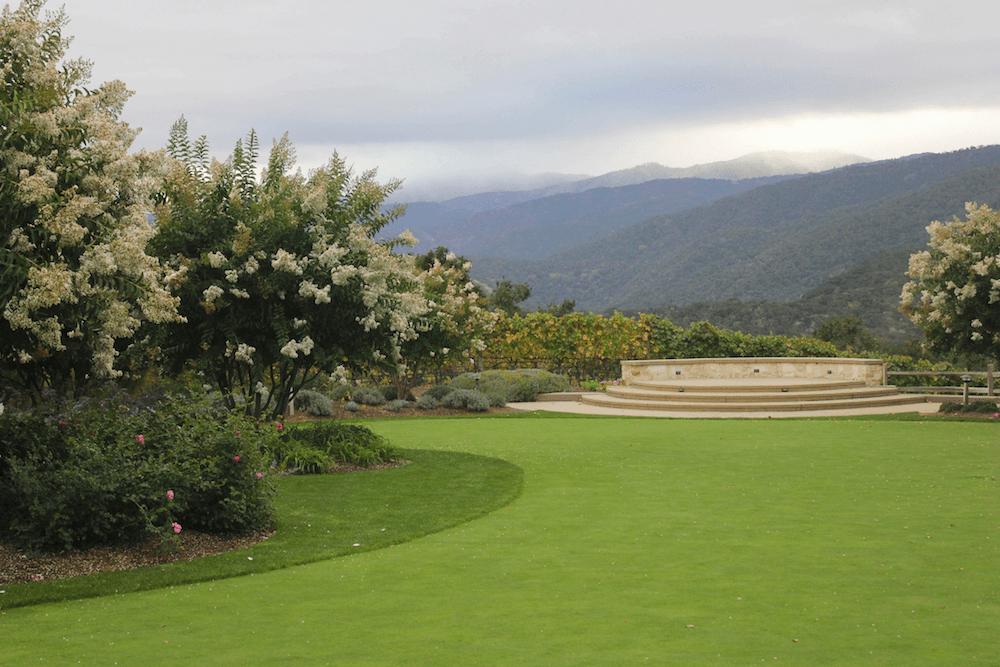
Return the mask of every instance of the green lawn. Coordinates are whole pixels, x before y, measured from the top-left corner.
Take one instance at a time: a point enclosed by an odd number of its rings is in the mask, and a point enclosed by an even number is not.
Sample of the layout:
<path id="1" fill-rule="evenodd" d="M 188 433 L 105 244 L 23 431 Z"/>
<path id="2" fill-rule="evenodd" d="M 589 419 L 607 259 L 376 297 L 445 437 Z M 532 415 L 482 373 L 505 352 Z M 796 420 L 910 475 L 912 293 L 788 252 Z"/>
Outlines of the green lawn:
<path id="1" fill-rule="evenodd" d="M 523 493 L 481 518 L 387 548 L 348 555 L 254 575 L 141 592 L 7 609 L 0 619 L 0 664 L 393 665 L 738 665 L 780 662 L 802 665 L 996 665 L 1000 604 L 1000 431 L 995 423 L 868 420 L 676 420 L 551 416 L 539 418 L 395 419 L 368 424 L 404 448 L 472 453 L 502 459 L 523 470 Z M 296 517 L 287 516 L 278 534 L 302 522 L 324 496 L 315 477 Z M 376 523 L 393 532 L 396 513 L 369 495 Z M 373 479 L 412 484 L 413 466 L 377 474 Z M 324 504 L 333 523 L 344 500 L 331 495 Z M 460 484 L 454 508 L 480 495 Z M 400 493 L 401 515 L 412 530 L 414 513 Z M 351 495 L 366 493 L 359 475 Z M 508 487 L 516 477 L 501 465 Z"/>

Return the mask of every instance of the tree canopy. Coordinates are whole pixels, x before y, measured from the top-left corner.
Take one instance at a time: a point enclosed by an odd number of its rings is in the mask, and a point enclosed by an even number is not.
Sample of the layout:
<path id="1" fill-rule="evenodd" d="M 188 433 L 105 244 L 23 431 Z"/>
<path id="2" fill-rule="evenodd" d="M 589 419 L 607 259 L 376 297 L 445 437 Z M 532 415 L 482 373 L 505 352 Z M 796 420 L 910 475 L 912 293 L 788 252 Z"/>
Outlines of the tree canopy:
<path id="1" fill-rule="evenodd" d="M 35 396 L 47 385 L 78 389 L 92 379 L 120 376 L 123 370 L 115 366 L 122 348 L 144 322 L 177 321 L 176 302 L 166 287 L 165 269 L 144 250 L 153 230 L 148 218 L 163 155 L 127 152 L 137 133 L 118 118 L 130 93 L 119 80 L 88 89 L 91 66 L 86 60 L 63 60 L 69 40 L 61 34 L 67 21 L 63 10 L 42 14 L 42 0 L 24 0 L 16 9 L 6 6 L 0 19 L 0 65 L 4 82 L 0 95 L 0 375 L 4 380 Z"/>
<path id="2" fill-rule="evenodd" d="M 190 141 L 183 116 L 172 128 L 168 149 L 171 159 L 164 183 L 164 200 L 157 210 L 158 233 L 151 243 L 155 251 L 174 272 L 186 323 L 158 328 L 154 336 L 168 368 L 177 372 L 191 360 L 228 396 L 242 395 L 248 413 L 280 415 L 313 368 L 335 373 L 369 363 L 402 364 L 401 345 L 417 336 L 419 321 L 428 311 L 412 256 L 396 254 L 392 248 L 413 241 L 408 235 L 386 241 L 374 241 L 377 231 L 402 212 L 399 208 L 382 210 L 386 198 L 400 182 L 377 183 L 374 169 L 355 176 L 338 155 L 306 177 L 291 171 L 295 153 L 287 136 L 275 142 L 258 179 L 254 172 L 259 148 L 252 130 L 224 163 L 206 161 L 207 138 Z"/>
<path id="3" fill-rule="evenodd" d="M 910 256 L 908 276 L 912 279 L 902 289 L 900 310 L 924 331 L 927 345 L 937 351 L 952 351 L 964 354 L 984 355 L 993 359 L 1000 359 L 1000 212 L 970 202 L 965 221 L 958 218 L 949 223 L 934 222 L 926 228 L 930 236 L 929 250 Z"/>

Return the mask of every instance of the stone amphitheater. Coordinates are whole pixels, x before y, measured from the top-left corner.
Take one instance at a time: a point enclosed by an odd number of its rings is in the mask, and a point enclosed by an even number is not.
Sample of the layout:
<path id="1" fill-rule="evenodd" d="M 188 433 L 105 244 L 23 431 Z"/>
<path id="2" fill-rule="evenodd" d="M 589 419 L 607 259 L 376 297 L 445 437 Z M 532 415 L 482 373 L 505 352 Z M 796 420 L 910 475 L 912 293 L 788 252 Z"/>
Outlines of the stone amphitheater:
<path id="1" fill-rule="evenodd" d="M 938 411 L 939 404 L 928 400 L 925 396 L 900 393 L 897 388 L 888 384 L 884 361 L 876 359 L 806 358 L 715 358 L 622 361 L 623 383 L 607 387 L 606 392 L 541 396 L 539 402 L 513 406 L 531 409 L 595 414 L 682 417 L 741 417 L 748 418 L 812 416 L 821 417 L 910 412 L 931 413 Z"/>

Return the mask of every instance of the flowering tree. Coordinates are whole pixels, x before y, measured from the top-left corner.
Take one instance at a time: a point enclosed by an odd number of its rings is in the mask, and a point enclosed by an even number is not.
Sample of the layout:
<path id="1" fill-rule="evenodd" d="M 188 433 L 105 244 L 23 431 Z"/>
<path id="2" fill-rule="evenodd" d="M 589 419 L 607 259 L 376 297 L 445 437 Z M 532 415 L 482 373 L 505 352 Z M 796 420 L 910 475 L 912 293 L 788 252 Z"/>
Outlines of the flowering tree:
<path id="1" fill-rule="evenodd" d="M 924 331 L 927 342 L 932 349 L 970 354 L 980 354 L 1000 360 L 1000 213 L 983 206 L 967 204 L 967 220 L 956 219 L 949 223 L 933 222 L 927 229 L 930 235 L 930 250 L 910 256 L 908 275 L 912 279 L 903 287 L 900 310 Z"/>
<path id="2" fill-rule="evenodd" d="M 137 133 L 117 118 L 130 94 L 118 80 L 88 91 L 91 64 L 82 60 L 62 61 L 69 40 L 61 35 L 66 19 L 62 11 L 41 16 L 42 0 L 24 0 L 16 10 L 6 6 L 0 19 L 0 66 L 4 82 L 0 94 L 0 378 L 36 396 L 47 384 L 79 389 L 87 379 L 114 377 L 122 373 L 115 365 L 121 341 L 131 338 L 142 321 L 164 322 L 177 320 L 176 303 L 164 285 L 164 270 L 144 249 L 153 231 L 146 217 L 151 209 L 150 197 L 163 156 L 146 153 L 126 154 Z"/>
<path id="3" fill-rule="evenodd" d="M 481 290 L 470 280 L 469 272 L 472 263 L 441 247 L 417 257 L 415 262 L 429 310 L 414 322 L 419 336 L 403 342 L 401 349 L 402 364 L 390 369 L 390 374 L 400 399 L 407 395 L 413 382 L 421 378 L 427 371 L 461 363 L 469 364 L 485 347 L 483 337 L 491 331 L 499 315 L 486 309 L 486 299 Z"/>
<path id="4" fill-rule="evenodd" d="M 375 362 L 397 366 L 402 363 L 401 346 L 417 335 L 416 323 L 428 311 L 412 256 L 394 253 L 396 245 L 416 242 L 409 234 L 387 241 L 374 241 L 375 234 L 403 210 L 383 210 L 384 200 L 400 183 L 377 184 L 374 170 L 355 176 L 336 153 L 326 166 L 306 177 L 290 173 L 295 155 L 287 136 L 276 142 L 258 179 L 254 174 L 259 142 L 252 131 L 225 163 L 208 163 L 206 139 L 190 142 L 183 117 L 172 127 L 163 203 L 156 211 L 158 232 L 152 243 L 156 253 L 175 271 L 185 324 L 158 328 L 153 337 L 169 366 L 176 371 L 193 359 L 235 406 L 235 396 L 243 396 L 247 414 L 279 416 L 315 369 L 342 374 L 345 366 L 359 368 Z"/>

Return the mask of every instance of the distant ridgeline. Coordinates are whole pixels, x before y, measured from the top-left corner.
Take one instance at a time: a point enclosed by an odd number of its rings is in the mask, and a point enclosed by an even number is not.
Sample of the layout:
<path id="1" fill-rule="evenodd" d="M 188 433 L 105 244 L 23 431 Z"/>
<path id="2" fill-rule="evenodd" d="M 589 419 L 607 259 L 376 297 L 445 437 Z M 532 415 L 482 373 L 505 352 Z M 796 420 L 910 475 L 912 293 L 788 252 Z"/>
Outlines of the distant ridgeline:
<path id="1" fill-rule="evenodd" d="M 532 286 L 529 308 L 573 298 L 579 310 L 656 312 L 678 323 L 708 319 L 718 326 L 756 333 L 803 334 L 833 315 L 860 315 L 867 327 L 893 341 L 920 336 L 896 311 L 909 255 L 926 247 L 928 223 L 964 215 L 966 201 L 1000 208 L 1000 145 L 861 164 L 760 185 L 704 205 L 646 218 L 601 238 L 542 258 L 474 257 L 472 276 L 489 286 L 502 278 Z M 455 252 L 471 255 L 458 246 Z"/>

